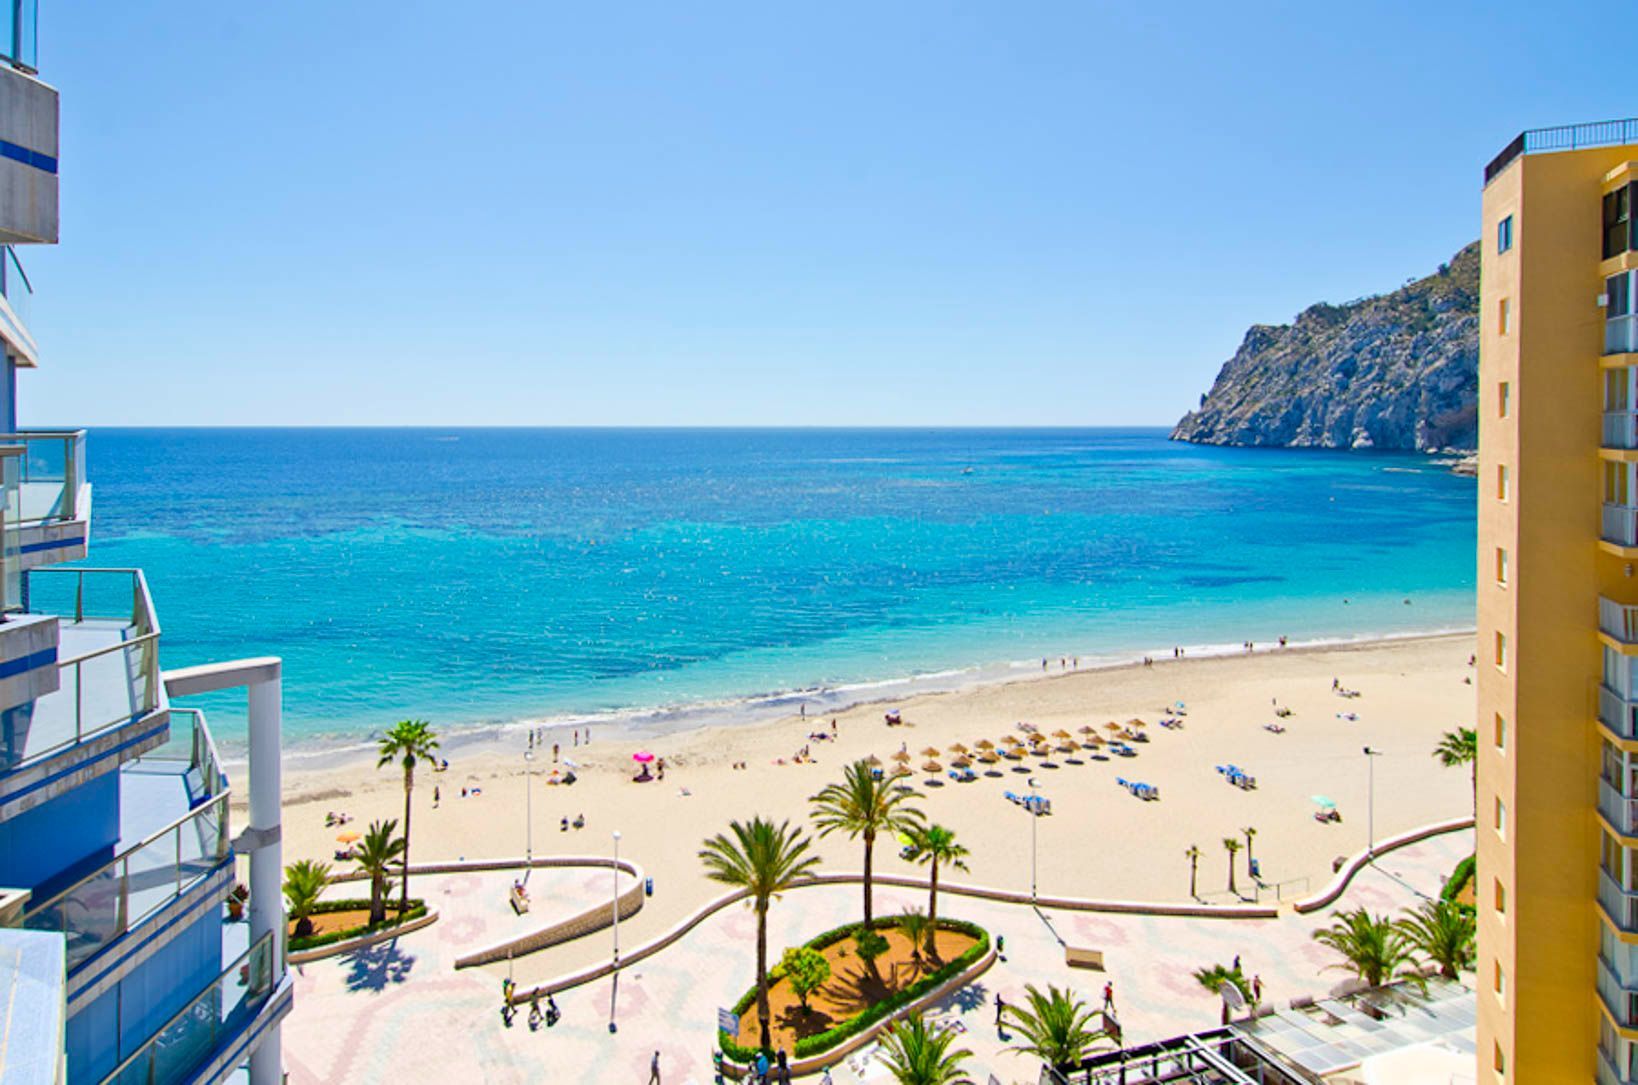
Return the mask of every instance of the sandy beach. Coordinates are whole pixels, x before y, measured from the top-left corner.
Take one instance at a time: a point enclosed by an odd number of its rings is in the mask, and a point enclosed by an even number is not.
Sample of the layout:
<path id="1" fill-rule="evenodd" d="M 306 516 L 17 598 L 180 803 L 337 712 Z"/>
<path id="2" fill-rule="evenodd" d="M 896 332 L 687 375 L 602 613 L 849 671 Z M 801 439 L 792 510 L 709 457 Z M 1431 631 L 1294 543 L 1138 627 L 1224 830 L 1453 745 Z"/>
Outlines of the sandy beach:
<path id="1" fill-rule="evenodd" d="M 593 734 L 589 745 L 576 746 L 567 730 L 547 735 L 534 760 L 533 845 L 536 855 L 608 855 L 619 829 L 622 855 L 641 863 L 655 880 L 655 896 L 622 933 L 636 943 L 663 930 L 719 892 L 702 874 L 696 855 L 701 840 L 752 814 L 806 822 L 809 798 L 854 759 L 909 749 L 918 768 L 929 746 L 947 768 L 951 744 L 1003 739 L 1023 720 L 1046 732 L 1141 718 L 1149 739 L 1134 758 L 1058 755 L 996 765 L 999 775 L 929 786 L 925 772 L 911 776 L 930 819 L 953 828 L 971 852 L 970 871 L 949 874 L 954 880 L 1027 889 L 1031 879 L 1031 818 L 1002 792 L 1026 792 L 1032 775 L 1053 811 L 1035 824 L 1040 892 L 1137 900 L 1188 900 L 1190 845 L 1200 847 L 1199 894 L 1226 901 L 1228 859 L 1222 841 L 1252 827 L 1264 879 L 1299 894 L 1329 878 L 1333 859 L 1366 846 L 1369 814 L 1366 744 L 1374 748 L 1375 832 L 1378 837 L 1472 810 L 1468 772 L 1443 768 L 1430 753 L 1442 731 L 1472 724 L 1471 633 L 1365 642 L 1079 671 L 1052 668 L 1040 678 L 899 700 L 904 725 L 886 726 L 882 704 L 864 704 L 835 716 L 835 740 L 810 741 L 809 732 L 831 733 L 831 718 L 798 717 L 635 741 Z M 525 850 L 525 734 L 500 748 L 459 747 L 446 773 L 417 772 L 412 845 L 416 860 L 518 856 Z M 325 768 L 291 766 L 285 778 L 285 858 L 332 857 L 337 829 L 325 825 L 327 811 L 347 812 L 359 829 L 375 818 L 403 816 L 400 774 L 356 757 Z M 520 978 L 544 978 L 588 962 L 606 950 L 571 942 L 519 963 Z M 817 843 L 830 870 L 858 870 L 860 848 L 836 836 Z M 580 767 L 573 786 L 548 786 L 553 743 Z M 665 759 L 665 780 L 634 784 L 639 748 Z M 1233 787 L 1214 767 L 1233 762 L 1257 779 L 1254 791 Z M 912 874 L 890 843 L 878 849 L 877 871 Z M 1116 783 L 1117 776 L 1159 787 L 1159 801 L 1142 802 Z M 1343 821 L 1323 824 L 1313 817 L 1316 794 L 1335 800 Z M 1163 708 L 1181 700 L 1188 708 L 1180 731 L 1157 726 Z M 561 831 L 561 822 L 582 815 L 587 827 Z M 1333 681 L 1360 694 L 1346 698 L 1333 690 Z M 805 745 L 812 761 L 792 761 Z"/>

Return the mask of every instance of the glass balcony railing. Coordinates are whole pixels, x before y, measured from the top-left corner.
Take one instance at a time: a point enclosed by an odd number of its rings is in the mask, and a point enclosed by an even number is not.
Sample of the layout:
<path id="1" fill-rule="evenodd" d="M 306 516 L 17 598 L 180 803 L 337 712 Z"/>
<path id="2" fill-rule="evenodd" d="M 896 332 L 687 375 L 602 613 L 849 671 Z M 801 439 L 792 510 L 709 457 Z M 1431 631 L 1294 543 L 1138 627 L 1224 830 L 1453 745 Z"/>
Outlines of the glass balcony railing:
<path id="1" fill-rule="evenodd" d="M 103 1080 L 103 1085 L 148 1085 L 152 1083 L 184 1081 L 250 1023 L 263 1008 L 276 987 L 277 969 L 271 932 L 252 944 L 248 950 L 153 1036 Z"/>
<path id="2" fill-rule="evenodd" d="M 1600 1085 L 1629 1085 L 1638 1080 L 1638 1067 L 1629 1068 L 1635 1072 L 1624 1075 L 1620 1072 L 1611 1053 L 1601 1045 L 1598 1049 L 1599 1059 L 1595 1081 Z"/>
<path id="3" fill-rule="evenodd" d="M 38 430 L 8 434 L 0 433 L 0 446 L 16 446 L 23 450 L 20 458 L 16 501 L 8 500 L 8 508 L 20 526 L 25 526 L 78 519 L 83 513 L 80 504 L 80 490 L 86 479 L 86 430 Z"/>
<path id="4" fill-rule="evenodd" d="M 160 910 L 217 869 L 230 855 L 227 783 L 204 717 L 196 711 L 177 710 L 177 715 L 192 717 L 192 729 L 180 741 L 144 756 L 143 763 L 171 760 L 186 751 L 187 773 L 177 779 L 195 778 L 203 794 L 191 795 L 179 787 L 176 801 L 197 803 L 186 814 L 152 833 L 79 881 L 26 909 L 23 926 L 28 929 L 64 934 L 68 969 L 72 971 L 129 930 Z"/>
<path id="5" fill-rule="evenodd" d="M 0 246 L 0 282 L 0 293 L 24 328 L 28 331 L 32 315 L 32 304 L 33 288 L 12 245 Z"/>
<path id="6" fill-rule="evenodd" d="M 1602 506 L 1601 539 L 1618 545 L 1630 547 L 1638 546 L 1638 508 L 1621 504 L 1607 503 Z"/>
<path id="7" fill-rule="evenodd" d="M 1638 739 L 1638 704 L 1624 697 L 1617 691 L 1602 683 L 1599 688 L 1599 719 L 1603 724 L 1620 737 L 1626 739 Z"/>
<path id="8" fill-rule="evenodd" d="M 32 73 L 37 72 L 38 0 L 0 0 L 0 10 L 4 10 L 4 25 L 0 25 L 0 56 L 14 67 Z"/>
<path id="9" fill-rule="evenodd" d="M 0 772 L 61 752 L 88 738 L 153 712 L 164 702 L 158 651 L 160 628 L 141 570 L 115 569 L 42 568 L 29 572 L 30 612 L 59 616 L 59 690 L 37 699 L 27 719 L 12 713 L 0 718 Z"/>
<path id="10" fill-rule="evenodd" d="M 1638 1027 L 1638 986 L 1624 986 L 1610 963 L 1601 953 L 1598 958 L 1597 983 L 1599 995 L 1619 1026 L 1625 1028 Z"/>
<path id="11" fill-rule="evenodd" d="M 1602 441 L 1603 447 L 1615 449 L 1638 449 L 1638 410 L 1604 411 Z"/>
<path id="12" fill-rule="evenodd" d="M 1604 354 L 1638 352 L 1638 315 L 1626 315 L 1606 318 Z"/>
<path id="13" fill-rule="evenodd" d="M 1600 631 L 1624 644 L 1638 644 L 1638 606 L 1620 604 L 1612 600 L 1600 597 L 1599 604 Z"/>
<path id="14" fill-rule="evenodd" d="M 1638 799 L 1629 798 L 1607 780 L 1601 777 L 1599 781 L 1599 811 L 1616 830 L 1624 835 L 1631 836 L 1638 835 Z"/>

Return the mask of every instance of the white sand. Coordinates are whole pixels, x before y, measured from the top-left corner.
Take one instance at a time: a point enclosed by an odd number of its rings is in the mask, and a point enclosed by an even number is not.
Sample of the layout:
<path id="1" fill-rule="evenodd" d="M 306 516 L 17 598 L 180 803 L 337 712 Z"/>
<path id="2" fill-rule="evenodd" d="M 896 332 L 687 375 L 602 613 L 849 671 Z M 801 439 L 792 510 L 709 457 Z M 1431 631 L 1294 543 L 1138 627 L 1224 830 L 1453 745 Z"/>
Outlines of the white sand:
<path id="1" fill-rule="evenodd" d="M 1471 812 L 1469 773 L 1442 768 L 1430 753 L 1443 730 L 1474 726 L 1473 635 L 1463 634 L 1175 662 L 1070 673 L 902 700 L 905 727 L 886 727 L 878 704 L 838 714 L 838 741 L 811 744 L 815 764 L 782 764 L 827 720 L 790 718 L 769 723 L 704 729 L 643 742 L 667 763 L 664 783 L 633 784 L 635 743 L 594 736 L 590 747 L 573 748 L 567 731 L 549 738 L 535 762 L 534 847 L 537 854 L 609 854 L 613 829 L 623 832 L 622 853 L 642 864 L 657 883 L 657 895 L 621 934 L 632 946 L 667 928 L 720 890 L 704 879 L 696 855 L 701 840 L 752 814 L 804 821 L 810 796 L 838 776 L 841 764 L 874 753 L 885 760 L 905 742 L 920 766 L 922 748 L 1000 739 L 1024 719 L 1046 732 L 1141 717 L 1151 738 L 1137 757 L 1061 765 L 1017 774 L 1003 762 L 1003 777 L 925 789 L 923 805 L 930 818 L 953 828 L 971 851 L 970 871 L 950 878 L 994 886 L 1029 887 L 1031 819 L 1001 794 L 1024 791 L 1032 774 L 1055 812 L 1037 823 L 1040 892 L 1122 899 L 1181 900 L 1188 897 L 1188 846 L 1201 847 L 1200 893 L 1222 897 L 1228 868 L 1222 838 L 1256 827 L 1255 851 L 1267 880 L 1317 888 L 1330 876 L 1332 858 L 1361 850 L 1367 836 L 1367 744 L 1375 748 L 1376 836 Z M 413 859 L 518 856 L 525 850 L 524 738 L 512 750 L 460 751 L 446 774 L 418 771 L 413 826 Z M 376 817 L 402 817 L 401 776 L 355 759 L 330 768 L 289 770 L 285 798 L 285 859 L 332 856 L 337 830 L 323 825 L 326 810 L 346 811 L 359 829 Z M 600 944 L 559 946 L 530 960 L 530 980 L 560 973 L 604 952 Z M 575 786 L 545 786 L 553 740 L 582 767 Z M 834 836 L 817 847 L 828 868 L 858 870 L 860 848 Z M 1233 761 L 1257 778 L 1256 791 L 1234 789 L 1213 767 Z M 1189 706 L 1184 731 L 1156 727 L 1161 707 L 1179 699 Z M 1161 801 L 1143 803 L 1115 784 L 1117 775 L 1159 786 Z M 1333 797 L 1345 818 L 1340 825 L 1314 821 L 1312 795 Z M 878 850 L 877 871 L 911 873 L 890 842 Z M 1275 718 L 1271 697 L 1293 710 L 1283 735 L 1264 730 Z M 585 814 L 584 831 L 559 832 L 560 819 Z M 1349 700 L 1332 693 L 1332 678 L 1363 695 Z M 480 796 L 459 798 L 462 785 L 482 787 Z M 443 793 L 438 809 L 432 805 L 434 783 Z"/>

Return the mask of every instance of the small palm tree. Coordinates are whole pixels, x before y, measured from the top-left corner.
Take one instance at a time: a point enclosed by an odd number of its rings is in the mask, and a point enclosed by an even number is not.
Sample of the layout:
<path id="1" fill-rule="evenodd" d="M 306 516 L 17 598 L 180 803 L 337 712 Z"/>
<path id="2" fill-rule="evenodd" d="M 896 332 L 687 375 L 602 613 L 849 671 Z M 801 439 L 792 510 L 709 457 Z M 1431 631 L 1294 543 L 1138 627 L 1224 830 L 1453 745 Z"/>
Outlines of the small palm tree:
<path id="1" fill-rule="evenodd" d="M 1412 946 L 1403 931 L 1385 916 L 1373 916 L 1362 908 L 1338 913 L 1337 920 L 1331 927 L 1314 931 L 1311 937 L 1341 954 L 1347 963 L 1330 967 L 1353 971 L 1371 987 L 1380 986 L 1397 973 L 1405 971 L 1413 962 Z"/>
<path id="2" fill-rule="evenodd" d="M 1085 1054 L 1097 1041 L 1106 1037 L 1107 1032 L 1091 1024 L 1098 1013 L 1067 989 L 1049 985 L 1045 994 L 1033 985 L 1027 985 L 1025 1006 L 1006 1005 L 1002 1015 L 1010 1019 L 1025 1041 L 1010 1048 L 1038 1058 L 1053 1067 L 1079 1063 Z"/>
<path id="3" fill-rule="evenodd" d="M 1474 729 L 1458 727 L 1456 730 L 1444 732 L 1432 755 L 1446 768 L 1457 767 L 1464 764 L 1470 766 L 1470 780 L 1474 793 L 1476 806 L 1476 777 L 1477 735 Z"/>
<path id="4" fill-rule="evenodd" d="M 1235 857 L 1241 846 L 1239 840 L 1231 837 L 1223 839 L 1223 845 L 1228 854 L 1229 859 L 1228 874 L 1228 891 L 1232 894 L 1237 894 L 1235 875 Z"/>
<path id="5" fill-rule="evenodd" d="M 1185 854 L 1190 863 L 1190 895 L 1192 899 L 1197 898 L 1197 868 L 1201 853 L 1199 847 L 1191 844 Z"/>
<path id="6" fill-rule="evenodd" d="M 330 881 L 331 867 L 329 863 L 308 859 L 304 859 L 286 866 L 283 891 L 288 907 L 288 916 L 295 921 L 294 936 L 298 938 L 310 937 L 313 932 L 312 916 L 322 894 Z"/>
<path id="7" fill-rule="evenodd" d="M 930 864 L 930 877 L 928 950 L 931 956 L 937 956 L 934 940 L 936 936 L 938 881 L 941 864 L 964 871 L 968 869 L 965 860 L 969 853 L 968 849 L 956 841 L 954 831 L 940 825 L 930 825 L 911 834 L 911 858 L 919 864 Z"/>
<path id="8" fill-rule="evenodd" d="M 961 1068 L 961 1063 L 973 1055 L 968 1049 L 950 1050 L 956 1035 L 953 1031 L 931 1030 L 918 1012 L 907 1017 L 886 1033 L 882 1041 L 880 1058 L 898 1085 L 970 1085 L 971 1080 Z"/>
<path id="9" fill-rule="evenodd" d="M 934 928 L 927 914 L 916 908 L 906 908 L 898 918 L 897 925 L 899 930 L 909 942 L 913 959 L 920 963 L 922 950 L 932 940 Z"/>
<path id="10" fill-rule="evenodd" d="M 1476 919 L 1453 900 L 1427 901 L 1415 910 L 1407 910 L 1396 926 L 1414 949 L 1430 962 L 1438 965 L 1442 976 L 1448 979 L 1457 979 L 1461 971 L 1472 968 L 1476 959 Z"/>
<path id="11" fill-rule="evenodd" d="M 845 767 L 842 782 L 829 785 L 812 798 L 814 822 L 822 838 L 840 830 L 851 839 L 862 839 L 864 846 L 863 884 L 864 923 L 868 927 L 873 918 L 873 848 L 878 835 L 915 831 L 924 823 L 921 811 L 909 804 L 914 792 L 901 788 L 885 778 L 877 779 L 868 761 L 860 760 Z"/>
<path id="12" fill-rule="evenodd" d="M 408 908 L 409 847 L 411 816 L 411 798 L 415 767 L 418 762 L 436 763 L 435 755 L 440 741 L 428 722 L 423 720 L 402 720 L 392 726 L 378 742 L 378 769 L 396 761 L 402 765 L 404 784 L 404 859 L 402 875 L 401 911 Z"/>
<path id="13" fill-rule="evenodd" d="M 807 854 L 813 842 L 791 827 L 788 821 L 777 824 L 757 816 L 748 823 L 730 822 L 730 834 L 720 834 L 705 841 L 699 854 L 710 880 L 746 890 L 757 917 L 756 989 L 760 1028 L 760 1045 L 765 1051 L 772 1048 L 767 976 L 767 913 L 770 901 L 817 868 L 819 858 Z"/>
<path id="14" fill-rule="evenodd" d="M 1249 874 L 1254 861 L 1253 848 L 1253 843 L 1257 833 L 1257 828 L 1248 826 L 1241 829 L 1241 833 L 1245 836 L 1245 847 Z"/>
<path id="15" fill-rule="evenodd" d="M 397 820 L 373 821 L 360 841 L 355 858 L 360 870 L 368 876 L 370 881 L 370 898 L 369 923 L 374 924 L 385 920 L 385 902 L 391 876 L 397 866 L 401 865 L 406 851 L 406 843 L 402 837 L 395 836 Z"/>
<path id="16" fill-rule="evenodd" d="M 1204 988 L 1220 996 L 1224 983 L 1232 984 L 1249 1003 L 1252 996 L 1251 985 L 1239 968 L 1217 964 L 1194 971 L 1193 976 Z M 1229 1004 L 1225 1000 L 1222 1004 L 1222 1025 L 1228 1025 L 1230 1020 Z"/>

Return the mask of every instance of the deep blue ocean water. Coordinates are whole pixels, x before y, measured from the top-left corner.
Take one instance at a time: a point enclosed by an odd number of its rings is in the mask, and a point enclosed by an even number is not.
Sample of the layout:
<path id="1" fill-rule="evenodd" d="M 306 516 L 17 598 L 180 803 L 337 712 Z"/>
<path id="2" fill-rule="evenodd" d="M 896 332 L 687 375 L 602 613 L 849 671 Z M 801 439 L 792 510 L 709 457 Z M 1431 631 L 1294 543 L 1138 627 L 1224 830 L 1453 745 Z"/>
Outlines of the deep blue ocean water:
<path id="1" fill-rule="evenodd" d="M 1475 484 L 1416 454 L 1218 449 L 1170 443 L 1159 430 L 102 430 L 90 434 L 89 472 L 95 487 L 92 564 L 145 567 L 162 621 L 165 667 L 269 653 L 285 657 L 286 743 L 354 742 L 403 715 L 425 716 L 447 729 L 713 702 L 709 709 L 652 716 L 648 722 L 731 716 L 751 705 L 789 704 L 781 692 L 849 687 L 810 702 L 890 695 L 894 687 L 852 688 L 921 674 L 925 684 L 1008 672 L 1022 661 L 1073 654 L 1092 659 L 1188 646 L 1472 627 Z M 232 699 L 206 703 L 227 746 L 242 738 L 242 714 Z"/>

